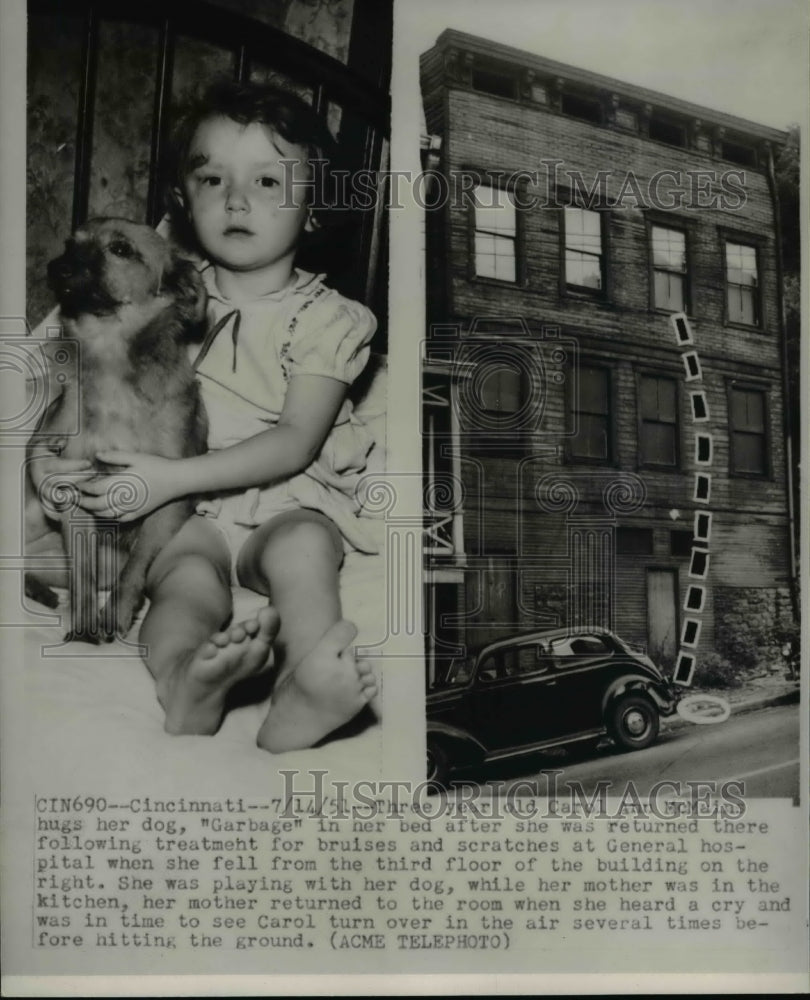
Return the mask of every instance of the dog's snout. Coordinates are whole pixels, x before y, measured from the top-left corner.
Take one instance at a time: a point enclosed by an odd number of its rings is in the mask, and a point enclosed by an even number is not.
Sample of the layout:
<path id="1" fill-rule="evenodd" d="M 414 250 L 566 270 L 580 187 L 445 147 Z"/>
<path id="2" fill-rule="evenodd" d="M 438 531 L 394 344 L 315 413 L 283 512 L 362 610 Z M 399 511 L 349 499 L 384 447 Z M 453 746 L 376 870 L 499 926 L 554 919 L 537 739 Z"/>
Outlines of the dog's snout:
<path id="1" fill-rule="evenodd" d="M 51 261 L 48 266 L 48 276 L 52 279 L 67 279 L 73 276 L 74 272 L 74 267 L 70 261 L 66 256 L 62 256 Z"/>
<path id="2" fill-rule="evenodd" d="M 64 253 L 50 262 L 47 269 L 49 287 L 54 292 L 63 314 L 68 317 L 74 317 L 83 312 L 100 315 L 113 311 L 117 303 L 104 284 L 104 254 L 96 240 L 82 233 L 80 239 L 72 238 L 66 241 Z"/>
<path id="3" fill-rule="evenodd" d="M 103 261 L 103 255 L 97 246 L 91 241 L 80 241 L 72 238 L 65 241 L 65 249 L 63 254 L 49 263 L 48 268 L 48 275 L 51 280 L 64 281 L 84 275 L 89 276 L 97 272 Z"/>

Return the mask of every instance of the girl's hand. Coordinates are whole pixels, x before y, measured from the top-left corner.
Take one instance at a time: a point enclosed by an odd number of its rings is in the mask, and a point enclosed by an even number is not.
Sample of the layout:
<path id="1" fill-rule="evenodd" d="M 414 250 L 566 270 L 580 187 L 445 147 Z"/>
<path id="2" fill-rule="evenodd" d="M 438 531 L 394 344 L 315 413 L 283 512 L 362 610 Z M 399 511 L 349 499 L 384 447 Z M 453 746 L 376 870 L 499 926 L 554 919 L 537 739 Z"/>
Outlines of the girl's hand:
<path id="1" fill-rule="evenodd" d="M 179 481 L 177 460 L 154 455 L 130 452 L 110 451 L 98 453 L 96 457 L 100 462 L 121 467 L 121 473 L 110 473 L 79 484 L 82 494 L 79 506 L 101 518 L 115 519 L 122 523 L 134 521 L 143 517 L 162 505 L 183 495 L 184 491 Z"/>
<path id="2" fill-rule="evenodd" d="M 81 459 L 67 459 L 59 457 L 59 453 L 42 441 L 30 447 L 28 470 L 31 482 L 41 501 L 48 507 L 59 509 L 65 500 L 78 488 L 81 480 L 94 475 L 91 461 Z"/>

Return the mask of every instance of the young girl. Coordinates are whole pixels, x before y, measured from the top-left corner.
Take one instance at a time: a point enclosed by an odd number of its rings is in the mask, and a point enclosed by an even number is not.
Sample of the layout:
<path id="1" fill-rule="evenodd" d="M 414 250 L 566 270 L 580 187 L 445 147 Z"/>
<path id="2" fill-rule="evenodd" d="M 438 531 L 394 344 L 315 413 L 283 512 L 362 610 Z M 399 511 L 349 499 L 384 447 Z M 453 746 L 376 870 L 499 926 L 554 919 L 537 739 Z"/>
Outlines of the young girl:
<path id="1" fill-rule="evenodd" d="M 206 263 L 202 272 L 209 296 L 209 330 L 195 362 L 210 423 L 208 454 L 180 460 L 117 451 L 98 456 L 141 477 L 148 485 L 148 503 L 138 516 L 182 495 L 207 495 L 195 514 L 154 561 L 146 584 L 150 605 L 139 635 L 171 733 L 213 734 L 220 725 L 228 692 L 238 681 L 271 669 L 273 644 L 280 663 L 269 712 L 257 735 L 259 745 L 273 752 L 309 747 L 354 716 L 376 693 L 371 667 L 353 656 L 354 625 L 342 619 L 337 580 L 345 545 L 374 552 L 355 516 L 354 490 L 372 442 L 346 399 L 347 388 L 364 368 L 376 322 L 368 309 L 324 286 L 322 278 L 293 267 L 302 236 L 317 226 L 305 195 L 314 189 L 312 160 L 320 159 L 328 134 L 314 112 L 294 96 L 271 88 L 230 84 L 213 87 L 179 127 L 174 194 Z M 223 629 L 232 612 L 232 571 L 238 583 L 268 596 L 272 603 L 252 618 Z M 106 498 L 115 477 L 82 483 L 84 509 L 112 517 Z"/>

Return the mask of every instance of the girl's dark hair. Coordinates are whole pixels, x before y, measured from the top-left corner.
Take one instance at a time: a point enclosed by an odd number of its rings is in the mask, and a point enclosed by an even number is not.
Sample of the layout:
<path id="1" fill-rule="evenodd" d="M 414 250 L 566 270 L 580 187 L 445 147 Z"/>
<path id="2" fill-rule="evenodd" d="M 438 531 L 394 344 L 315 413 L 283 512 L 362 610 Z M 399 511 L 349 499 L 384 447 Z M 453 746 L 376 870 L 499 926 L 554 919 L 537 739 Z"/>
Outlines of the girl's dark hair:
<path id="1" fill-rule="evenodd" d="M 291 92 L 271 84 L 238 83 L 230 80 L 221 80 L 213 83 L 199 96 L 193 98 L 181 111 L 173 128 L 170 157 L 167 174 L 167 205 L 174 235 L 182 243 L 194 245 L 187 214 L 176 196 L 176 190 L 182 191 L 188 174 L 191 148 L 196 131 L 203 122 L 216 117 L 226 117 L 242 125 L 258 123 L 270 128 L 287 141 L 303 147 L 310 161 L 319 161 L 313 175 L 312 200 L 316 206 L 325 206 L 329 200 L 326 196 L 328 167 L 336 152 L 336 143 L 323 120 L 306 102 Z"/>

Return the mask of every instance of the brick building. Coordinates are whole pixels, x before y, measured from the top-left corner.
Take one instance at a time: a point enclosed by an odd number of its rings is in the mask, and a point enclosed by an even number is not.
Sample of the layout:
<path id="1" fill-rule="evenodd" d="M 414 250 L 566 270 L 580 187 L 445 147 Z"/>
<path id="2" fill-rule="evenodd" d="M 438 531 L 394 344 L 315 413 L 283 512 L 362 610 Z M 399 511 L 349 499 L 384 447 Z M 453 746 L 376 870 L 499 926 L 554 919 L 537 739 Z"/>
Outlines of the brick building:
<path id="1" fill-rule="evenodd" d="M 454 651 L 518 631 L 561 625 L 606 625 L 689 676 L 702 655 L 714 649 L 736 657 L 742 647 L 766 650 L 771 623 L 793 616 L 795 569 L 792 550 L 780 252 L 773 162 L 785 133 L 449 29 L 420 60 L 433 200 L 426 215 L 429 334 L 425 346 L 423 423 L 426 478 L 426 596 L 430 680 L 435 678 Z"/>

